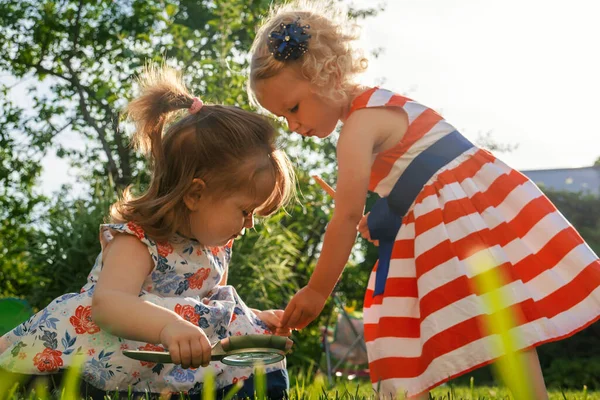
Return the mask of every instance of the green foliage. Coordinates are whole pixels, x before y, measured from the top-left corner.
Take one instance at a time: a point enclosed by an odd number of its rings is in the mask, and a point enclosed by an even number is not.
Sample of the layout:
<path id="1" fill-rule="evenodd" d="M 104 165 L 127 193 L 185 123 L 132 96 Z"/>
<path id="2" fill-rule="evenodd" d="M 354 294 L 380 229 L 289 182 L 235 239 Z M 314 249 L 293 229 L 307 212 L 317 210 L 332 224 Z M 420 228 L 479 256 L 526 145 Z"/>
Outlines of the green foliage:
<path id="1" fill-rule="evenodd" d="M 279 214 L 257 225 L 255 229 L 246 232 L 243 238 L 236 241 L 233 247 L 233 255 L 228 279 L 228 283 L 234 286 L 242 297 L 250 307 L 260 309 L 281 308 L 296 289 L 295 277 L 292 269 L 294 265 L 293 261 L 299 256 L 300 238 L 291 230 L 281 226 L 281 221 L 285 214 L 281 211 Z"/>
<path id="2" fill-rule="evenodd" d="M 7 96 L 8 90 L 6 86 L 0 85 L 0 154 L 0 297 L 11 296 L 20 296 L 30 291 L 35 281 L 35 271 L 31 270 L 27 262 L 31 240 L 36 232 L 30 223 L 35 223 L 37 216 L 35 210 L 45 201 L 44 197 L 38 194 L 35 189 L 35 182 L 41 170 L 39 163 L 40 156 L 39 152 L 40 148 L 32 144 L 24 135 L 34 129 L 28 122 L 22 110 L 12 103 Z"/>
<path id="3" fill-rule="evenodd" d="M 586 241 L 589 246 L 594 250 L 596 254 L 600 254 L 600 201 L 598 197 L 587 193 L 575 192 L 557 191 L 543 188 L 545 193 L 560 211 L 577 230 Z"/>
<path id="4" fill-rule="evenodd" d="M 598 344 L 600 340 L 600 323 L 597 322 L 588 328 L 567 339 L 542 346 L 539 351 L 539 358 L 549 385 L 556 387 L 576 387 L 582 382 L 592 389 L 600 390 L 600 361 L 600 348 Z M 596 254 L 600 254 L 600 199 L 596 196 L 583 193 L 564 192 L 544 189 L 545 194 L 549 197 L 559 210 L 573 225 Z"/>
<path id="5" fill-rule="evenodd" d="M 5 44 L 0 50 L 0 70 L 8 71 L 16 78 L 34 76 L 48 85 L 51 93 L 47 94 L 38 87 L 32 89 L 32 109 L 39 129 L 31 137 L 44 143 L 51 143 L 64 128 L 76 133 L 89 144 L 84 149 L 58 147 L 58 153 L 87 168 L 88 175 L 106 182 L 106 174 L 110 175 L 117 188 L 122 189 L 144 172 L 139 159 L 129 146 L 121 111 L 126 101 L 132 97 L 135 76 L 147 61 L 166 62 L 177 65 L 183 71 L 195 93 L 211 100 L 231 104 L 245 104 L 244 76 L 241 72 L 245 66 L 245 59 L 239 55 L 250 46 L 257 17 L 267 11 L 270 1 L 229 1 L 217 7 L 210 1 L 189 1 L 135 0 L 86 2 L 74 1 L 55 2 L 48 0 L 39 1 L 3 0 L 0 4 L 0 40 Z"/>
<path id="6" fill-rule="evenodd" d="M 582 382 L 589 388 L 593 390 L 600 388 L 600 360 L 597 356 L 595 357 L 591 357 L 564 358 L 560 357 L 551 360 L 550 365 L 544 371 L 545 375 L 545 379 L 548 383 L 548 387 L 557 388 L 573 388 L 580 387 Z"/>
<path id="7" fill-rule="evenodd" d="M 68 196 L 69 188 L 65 187 L 52 202 L 42 219 L 45 228 L 37 233 L 31 244 L 29 264 L 34 266 L 37 273 L 37 283 L 27 297 L 31 304 L 38 309 L 45 307 L 50 301 L 64 293 L 79 292 L 82 286 L 86 283 L 86 279 L 100 251 L 99 232 L 99 224 L 105 220 L 111 203 L 115 200 L 110 191 L 105 193 L 97 189 L 89 198 L 72 199 Z"/>

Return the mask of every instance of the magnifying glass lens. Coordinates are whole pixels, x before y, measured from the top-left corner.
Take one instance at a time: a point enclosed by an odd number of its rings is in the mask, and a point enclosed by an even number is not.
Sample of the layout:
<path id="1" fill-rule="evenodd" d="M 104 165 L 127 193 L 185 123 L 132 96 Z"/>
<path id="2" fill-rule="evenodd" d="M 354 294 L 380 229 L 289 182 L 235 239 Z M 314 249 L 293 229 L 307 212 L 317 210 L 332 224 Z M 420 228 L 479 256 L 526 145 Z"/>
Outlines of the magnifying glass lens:
<path id="1" fill-rule="evenodd" d="M 263 352 L 250 352 L 248 353 L 242 353 L 225 356 L 222 360 L 224 364 L 236 366 L 247 366 L 261 363 L 265 365 L 275 363 L 282 360 L 285 357 L 282 355 L 277 353 Z"/>

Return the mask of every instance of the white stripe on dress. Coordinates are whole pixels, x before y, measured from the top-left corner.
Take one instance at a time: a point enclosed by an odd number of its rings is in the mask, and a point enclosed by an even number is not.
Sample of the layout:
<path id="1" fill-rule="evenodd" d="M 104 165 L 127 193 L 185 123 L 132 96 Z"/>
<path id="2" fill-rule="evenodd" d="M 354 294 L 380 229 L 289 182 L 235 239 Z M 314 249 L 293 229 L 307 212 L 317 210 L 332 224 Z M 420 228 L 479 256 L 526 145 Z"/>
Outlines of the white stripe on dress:
<path id="1" fill-rule="evenodd" d="M 366 107 L 380 107 L 385 106 L 394 95 L 394 93 L 390 91 L 383 89 L 378 89 L 371 95 L 367 103 Z"/>
<path id="2" fill-rule="evenodd" d="M 416 377 L 410 378 L 395 378 L 373 383 L 373 389 L 380 388 L 380 393 L 396 392 L 397 388 L 403 388 L 408 391 L 408 396 L 417 394 L 440 382 L 440 377 L 450 377 L 499 357 L 503 354 L 499 335 L 493 335 L 484 337 L 459 348 L 439 356 L 432 361 L 423 373 Z M 547 340 L 560 337 L 571 333 L 594 320 L 598 315 L 598 306 L 600 302 L 600 286 L 588 296 L 570 309 L 551 318 L 544 318 L 529 322 L 514 328 L 510 332 L 512 337 L 518 337 L 520 341 L 520 348 L 525 348 Z M 374 351 L 368 355 L 371 360 L 377 360 L 389 357 L 398 357 L 394 354 L 399 348 L 388 342 L 386 347 L 376 345 L 377 340 L 369 347 L 383 349 L 376 355 Z M 416 344 L 415 340 L 410 342 Z"/>

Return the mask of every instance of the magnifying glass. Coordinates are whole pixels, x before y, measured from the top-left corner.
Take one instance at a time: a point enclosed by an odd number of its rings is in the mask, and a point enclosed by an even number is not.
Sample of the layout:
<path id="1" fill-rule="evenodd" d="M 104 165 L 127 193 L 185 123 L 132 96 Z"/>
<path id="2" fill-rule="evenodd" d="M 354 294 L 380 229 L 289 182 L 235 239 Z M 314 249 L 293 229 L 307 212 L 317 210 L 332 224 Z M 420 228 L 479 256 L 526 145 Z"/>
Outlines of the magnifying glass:
<path id="1" fill-rule="evenodd" d="M 282 361 L 293 345 L 293 341 L 286 337 L 274 335 L 245 335 L 243 336 L 233 336 L 223 339 L 212 346 L 211 357 L 211 361 L 219 361 L 227 365 L 236 366 L 251 366 L 259 363 L 264 365 L 271 364 Z M 146 351 L 140 350 L 123 350 L 123 354 L 128 357 L 137 360 L 156 363 L 173 363 L 169 352 Z"/>

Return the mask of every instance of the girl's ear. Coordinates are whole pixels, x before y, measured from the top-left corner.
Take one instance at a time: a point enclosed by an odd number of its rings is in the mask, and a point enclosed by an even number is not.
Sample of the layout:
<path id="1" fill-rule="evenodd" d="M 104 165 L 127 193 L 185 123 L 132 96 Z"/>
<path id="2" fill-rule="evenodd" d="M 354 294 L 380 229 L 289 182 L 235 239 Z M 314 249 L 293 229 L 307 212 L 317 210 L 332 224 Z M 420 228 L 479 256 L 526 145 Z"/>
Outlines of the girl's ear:
<path id="1" fill-rule="evenodd" d="M 194 178 L 191 186 L 188 190 L 186 194 L 184 195 L 183 200 L 187 207 L 191 211 L 196 211 L 199 206 L 199 201 L 203 192 L 205 191 L 206 185 L 204 181 L 200 178 Z"/>

